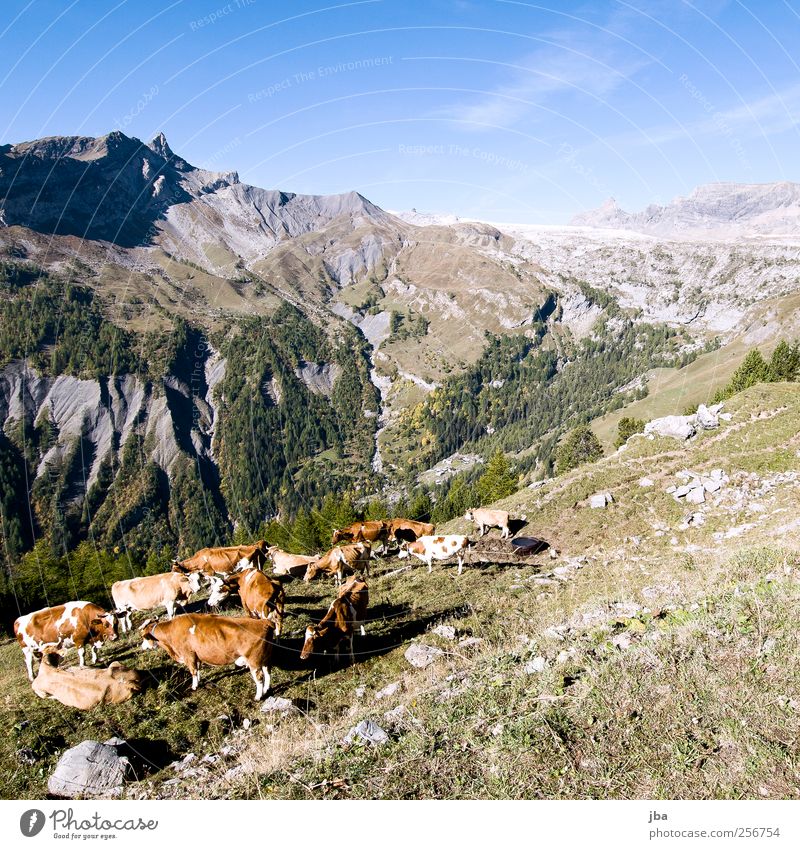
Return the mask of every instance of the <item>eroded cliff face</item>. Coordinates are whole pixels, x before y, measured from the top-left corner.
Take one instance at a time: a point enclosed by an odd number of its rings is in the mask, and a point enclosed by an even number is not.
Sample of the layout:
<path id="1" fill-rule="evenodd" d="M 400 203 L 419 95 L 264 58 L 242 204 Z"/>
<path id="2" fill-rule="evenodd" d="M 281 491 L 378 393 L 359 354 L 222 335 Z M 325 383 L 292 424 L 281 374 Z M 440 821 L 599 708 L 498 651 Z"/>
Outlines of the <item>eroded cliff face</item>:
<path id="1" fill-rule="evenodd" d="M 24 459 L 29 474 L 27 495 L 40 526 L 45 530 L 52 521 L 52 511 L 63 511 L 77 517 L 85 531 L 102 510 L 110 492 L 118 501 L 130 495 L 124 490 L 140 485 L 136 475 L 149 467 L 152 478 L 162 481 L 159 509 L 167 513 L 177 477 L 183 480 L 188 470 L 203 484 L 219 487 L 213 444 L 217 415 L 215 389 L 224 375 L 227 362 L 209 346 L 204 351 L 198 379 L 193 386 L 171 374 L 154 383 L 134 374 L 85 379 L 66 375 L 51 377 L 41 375 L 24 361 L 14 361 L 0 370 L 0 427 Z M 120 509 L 105 505 L 109 517 Z"/>

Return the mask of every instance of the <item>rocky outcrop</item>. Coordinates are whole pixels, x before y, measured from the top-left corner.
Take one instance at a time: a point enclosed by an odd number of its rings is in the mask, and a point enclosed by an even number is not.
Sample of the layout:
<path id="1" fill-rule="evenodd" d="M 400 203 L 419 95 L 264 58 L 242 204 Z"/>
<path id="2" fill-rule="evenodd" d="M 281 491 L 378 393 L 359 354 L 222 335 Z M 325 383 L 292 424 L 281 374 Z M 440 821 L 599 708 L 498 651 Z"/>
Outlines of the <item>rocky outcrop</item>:
<path id="1" fill-rule="evenodd" d="M 127 759 L 119 754 L 116 746 L 89 740 L 86 740 L 63 753 L 48 781 L 48 792 L 54 796 L 63 798 L 108 797 L 118 796 L 122 790 L 128 765 Z"/>

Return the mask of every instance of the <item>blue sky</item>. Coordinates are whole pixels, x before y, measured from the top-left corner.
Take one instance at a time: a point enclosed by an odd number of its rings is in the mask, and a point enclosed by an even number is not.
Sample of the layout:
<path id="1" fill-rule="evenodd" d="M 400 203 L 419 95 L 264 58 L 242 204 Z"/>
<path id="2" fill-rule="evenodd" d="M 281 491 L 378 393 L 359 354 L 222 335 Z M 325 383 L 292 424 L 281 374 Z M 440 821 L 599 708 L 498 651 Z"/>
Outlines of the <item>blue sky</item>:
<path id="1" fill-rule="evenodd" d="M 385 208 L 448 212 L 498 221 L 560 223 L 613 195 L 626 210 L 664 202 L 705 182 L 799 180 L 800 50 L 800 2 L 785 0 L 626 0 L 622 2 L 528 2 L 505 0 L 369 0 L 337 3 L 242 0 L 4 0 L 0 26 L 0 144 L 50 135 L 100 135 L 115 129 L 146 140 L 162 129 L 174 150 L 194 164 L 216 170 L 238 170 L 243 182 L 300 192 L 327 193 L 356 189 Z"/>

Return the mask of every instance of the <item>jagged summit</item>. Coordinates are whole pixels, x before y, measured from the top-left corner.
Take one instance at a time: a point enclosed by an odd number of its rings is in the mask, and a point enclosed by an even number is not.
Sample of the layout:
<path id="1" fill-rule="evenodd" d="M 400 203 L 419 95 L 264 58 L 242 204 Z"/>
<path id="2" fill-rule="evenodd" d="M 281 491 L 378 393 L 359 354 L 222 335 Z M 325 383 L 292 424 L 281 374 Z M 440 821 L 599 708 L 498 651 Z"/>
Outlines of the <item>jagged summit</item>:
<path id="1" fill-rule="evenodd" d="M 784 181 L 764 184 L 716 183 L 701 185 L 685 196 L 679 196 L 666 205 L 651 204 L 641 212 L 629 213 L 619 207 L 613 198 L 608 199 L 599 208 L 576 215 L 571 221 L 571 225 L 630 230 L 672 238 L 702 238 L 725 239 L 762 235 L 796 235 L 800 230 L 800 184 Z"/>

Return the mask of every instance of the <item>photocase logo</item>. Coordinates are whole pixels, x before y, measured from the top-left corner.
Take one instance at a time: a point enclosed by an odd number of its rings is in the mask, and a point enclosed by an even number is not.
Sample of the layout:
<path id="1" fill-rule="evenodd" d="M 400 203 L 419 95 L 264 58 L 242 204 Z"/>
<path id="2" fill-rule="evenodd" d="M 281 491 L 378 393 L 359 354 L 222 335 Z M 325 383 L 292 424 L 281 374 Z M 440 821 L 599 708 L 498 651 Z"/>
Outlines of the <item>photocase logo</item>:
<path id="1" fill-rule="evenodd" d="M 30 837 L 38 835 L 44 827 L 46 818 L 43 812 L 37 809 L 30 809 L 22 814 L 20 821 L 20 829 L 23 835 Z"/>

